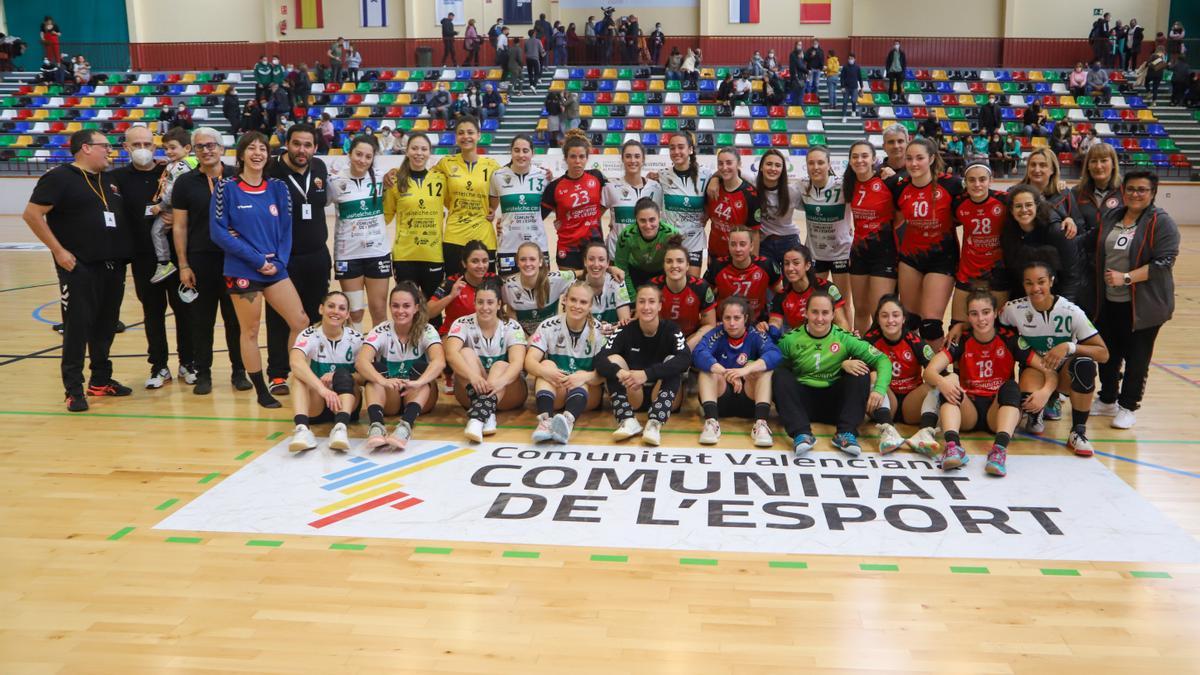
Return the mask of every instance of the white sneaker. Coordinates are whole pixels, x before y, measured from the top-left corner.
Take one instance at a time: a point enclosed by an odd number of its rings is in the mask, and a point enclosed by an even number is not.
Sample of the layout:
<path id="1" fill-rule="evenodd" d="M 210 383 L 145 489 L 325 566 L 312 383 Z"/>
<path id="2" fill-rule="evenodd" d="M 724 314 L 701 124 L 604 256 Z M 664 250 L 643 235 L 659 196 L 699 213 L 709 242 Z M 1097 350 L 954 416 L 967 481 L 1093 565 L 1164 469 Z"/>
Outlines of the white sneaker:
<path id="1" fill-rule="evenodd" d="M 186 365 L 181 365 L 178 370 L 178 375 L 187 385 L 195 385 L 197 378 L 196 372 L 190 369 Z"/>
<path id="2" fill-rule="evenodd" d="M 574 417 L 569 413 L 564 412 L 554 416 L 550 421 L 552 440 L 561 444 L 565 444 L 569 441 L 573 428 Z"/>
<path id="3" fill-rule="evenodd" d="M 443 377 L 442 382 L 442 393 L 447 394 L 453 394 L 455 389 L 454 378 L 453 374 L 448 374 Z"/>
<path id="4" fill-rule="evenodd" d="M 369 451 L 387 444 L 387 434 L 386 427 L 381 423 L 375 422 L 370 425 L 367 438 L 363 446 Z"/>
<path id="5" fill-rule="evenodd" d="M 348 451 L 350 447 L 347 426 L 343 423 L 336 423 L 331 430 L 329 440 L 329 449 L 343 452 Z"/>
<path id="6" fill-rule="evenodd" d="M 1094 448 L 1089 439 L 1083 434 L 1073 430 L 1069 435 L 1067 445 L 1068 449 L 1072 450 L 1076 455 L 1083 457 L 1090 457 L 1094 455 Z"/>
<path id="7" fill-rule="evenodd" d="M 622 421 L 618 427 L 612 434 L 612 438 L 617 441 L 622 441 L 644 432 L 643 427 L 636 419 L 631 417 Z"/>
<path id="8" fill-rule="evenodd" d="M 773 439 L 771 431 L 766 421 L 761 419 L 755 421 L 754 425 L 750 434 L 756 447 L 771 447 L 773 444 Z"/>
<path id="9" fill-rule="evenodd" d="M 158 283 L 166 279 L 177 271 L 176 265 L 169 261 L 164 263 L 159 263 L 156 267 L 155 271 L 151 279 L 151 283 Z"/>
<path id="10" fill-rule="evenodd" d="M 1104 403 L 1097 397 L 1093 402 L 1090 409 L 1089 415 L 1094 416 L 1113 417 L 1117 415 L 1119 407 L 1116 402 L 1110 403 Z"/>
<path id="11" fill-rule="evenodd" d="M 881 454 L 888 454 L 897 450 L 903 446 L 906 441 L 898 432 L 893 425 L 889 423 L 875 425 L 880 434 L 879 447 Z"/>
<path id="12" fill-rule="evenodd" d="M 483 435 L 487 436 L 495 434 L 497 430 L 497 420 L 495 414 L 491 414 L 484 423 L 483 430 Z"/>
<path id="13" fill-rule="evenodd" d="M 848 118 L 845 116 L 844 115 L 841 119 L 842 124 L 843 123 L 847 123 L 848 122 Z"/>
<path id="14" fill-rule="evenodd" d="M 718 443 L 721 435 L 720 425 L 718 420 L 709 418 L 704 421 L 703 429 L 699 437 L 699 443 L 707 445 L 712 445 Z"/>
<path id="15" fill-rule="evenodd" d="M 1127 409 L 1118 405 L 1118 409 L 1111 423 L 1110 424 L 1112 428 L 1121 429 L 1129 429 L 1133 427 L 1136 422 L 1136 415 L 1135 411 Z"/>
<path id="16" fill-rule="evenodd" d="M 1022 427 L 1031 434 L 1039 435 L 1043 433 L 1045 429 L 1045 425 L 1044 420 L 1041 414 L 1025 414 Z"/>
<path id="17" fill-rule="evenodd" d="M 642 433 L 642 439 L 645 444 L 653 446 L 659 446 L 661 442 L 660 432 L 662 423 L 656 420 L 648 420 Z"/>
<path id="18" fill-rule="evenodd" d="M 551 416 L 543 414 L 538 416 L 538 423 L 532 434 L 532 441 L 536 443 L 548 441 L 553 439 L 553 434 L 551 428 Z"/>
<path id="19" fill-rule="evenodd" d="M 165 385 L 164 384 L 172 379 L 171 371 L 167 368 L 163 368 L 151 373 L 150 377 L 145 381 L 145 389 L 158 389 Z"/>
<path id="20" fill-rule="evenodd" d="M 289 444 L 288 448 L 290 452 L 295 453 L 306 451 L 317 447 L 317 441 L 312 431 L 305 425 L 297 425 L 295 429 L 293 437 Z"/>
<path id="21" fill-rule="evenodd" d="M 399 450 L 403 450 L 412 436 L 412 428 L 407 421 L 401 420 L 396 426 L 392 433 L 387 440 L 388 443 L 394 446 Z"/>
<path id="22" fill-rule="evenodd" d="M 907 443 L 911 449 L 921 454 L 931 457 L 937 456 L 940 451 L 940 445 L 932 428 L 928 427 L 924 427 L 908 439 Z"/>
<path id="23" fill-rule="evenodd" d="M 472 418 L 468 420 L 464 432 L 465 437 L 469 440 L 476 443 L 481 442 L 483 438 L 483 433 L 484 421 Z M 400 430 L 398 426 L 396 430 Z"/>

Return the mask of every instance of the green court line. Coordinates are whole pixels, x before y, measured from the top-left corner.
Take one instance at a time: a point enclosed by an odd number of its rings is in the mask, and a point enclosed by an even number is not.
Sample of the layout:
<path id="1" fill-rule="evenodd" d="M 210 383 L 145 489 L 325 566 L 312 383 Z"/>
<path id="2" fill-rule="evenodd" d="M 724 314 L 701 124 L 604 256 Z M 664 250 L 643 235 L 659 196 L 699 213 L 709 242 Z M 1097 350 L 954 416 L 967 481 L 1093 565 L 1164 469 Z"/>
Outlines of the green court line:
<path id="1" fill-rule="evenodd" d="M 1080 571 L 1076 569 L 1054 568 L 1043 568 L 1040 570 L 1042 575 L 1049 576 L 1069 576 L 1074 577 L 1081 576 Z"/>
<path id="2" fill-rule="evenodd" d="M 769 561 L 769 568 L 792 569 L 807 569 L 808 567 L 807 562 L 783 561 Z"/>
<path id="3" fill-rule="evenodd" d="M 266 440 L 275 440 L 284 435 L 284 431 L 276 431 L 266 437 Z"/>
<path id="4" fill-rule="evenodd" d="M 1149 571 L 1131 571 L 1130 576 L 1134 578 L 1166 579 L 1174 578 L 1167 572 Z"/>
<path id="5" fill-rule="evenodd" d="M 245 543 L 246 546 L 265 547 L 279 547 L 283 546 L 284 542 L 280 540 L 250 540 Z"/>
<path id="6" fill-rule="evenodd" d="M 718 559 L 696 558 L 679 558 L 679 565 L 714 566 L 718 566 Z"/>
<path id="7" fill-rule="evenodd" d="M 958 574 L 990 574 L 990 570 L 986 567 L 958 566 L 951 566 L 950 569 L 951 573 Z"/>
<path id="8" fill-rule="evenodd" d="M 206 484 L 219 477 L 222 474 L 219 472 L 215 472 L 207 475 L 202 478 L 197 482 L 200 484 Z"/>
<path id="9" fill-rule="evenodd" d="M 135 527 L 129 526 L 121 529 L 106 538 L 110 541 L 115 541 L 120 539 L 124 537 L 135 530 Z"/>
<path id="10" fill-rule="evenodd" d="M 235 457 L 235 460 L 243 460 L 253 455 L 255 453 L 252 451 L 246 451 Z"/>
<path id="11" fill-rule="evenodd" d="M 508 558 L 536 559 L 540 558 L 540 552 L 528 551 L 515 551 L 504 551 L 501 557 Z"/>
<path id="12" fill-rule="evenodd" d="M 629 559 L 627 555 L 612 555 L 594 554 L 589 557 L 592 562 L 606 562 L 627 563 Z"/>
<path id="13" fill-rule="evenodd" d="M 899 566 L 895 564 L 872 564 L 864 563 L 859 565 L 860 571 L 874 571 L 899 572 Z"/>
<path id="14" fill-rule="evenodd" d="M 332 550 L 353 550 L 357 551 L 366 549 L 366 545 L 362 544 L 334 543 L 332 543 L 329 548 Z"/>
<path id="15" fill-rule="evenodd" d="M 413 552 L 417 554 L 448 555 L 452 553 L 453 548 L 435 547 L 416 547 Z"/>
<path id="16" fill-rule="evenodd" d="M 178 503 L 179 499 L 173 498 L 165 501 L 156 507 L 154 509 L 160 511 L 165 510 L 169 508 L 174 504 Z"/>
<path id="17" fill-rule="evenodd" d="M 173 536 L 165 539 L 165 542 L 170 543 L 180 543 L 193 544 L 202 543 L 202 538 L 198 537 L 185 537 Z"/>

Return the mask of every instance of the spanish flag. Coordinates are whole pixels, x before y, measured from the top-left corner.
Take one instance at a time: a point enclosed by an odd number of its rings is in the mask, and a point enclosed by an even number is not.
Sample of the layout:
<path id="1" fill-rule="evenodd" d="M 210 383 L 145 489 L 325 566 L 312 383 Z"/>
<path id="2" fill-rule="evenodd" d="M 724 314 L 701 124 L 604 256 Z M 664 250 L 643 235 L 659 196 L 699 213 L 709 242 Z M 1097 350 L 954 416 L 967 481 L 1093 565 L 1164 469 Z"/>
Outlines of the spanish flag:
<path id="1" fill-rule="evenodd" d="M 297 29 L 302 29 L 323 28 L 323 13 L 322 0 L 296 0 L 296 14 L 295 23 Z"/>
<path id="2" fill-rule="evenodd" d="M 831 23 L 831 0 L 800 0 L 800 23 L 805 24 L 827 24 Z"/>

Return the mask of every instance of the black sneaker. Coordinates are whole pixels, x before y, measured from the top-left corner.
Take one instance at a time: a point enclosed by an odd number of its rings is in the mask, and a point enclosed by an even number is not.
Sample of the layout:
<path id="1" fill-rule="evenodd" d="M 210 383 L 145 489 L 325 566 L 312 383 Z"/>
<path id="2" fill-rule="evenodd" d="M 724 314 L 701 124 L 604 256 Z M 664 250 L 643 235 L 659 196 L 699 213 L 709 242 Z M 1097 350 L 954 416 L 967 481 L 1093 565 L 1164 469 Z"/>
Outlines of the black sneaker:
<path id="1" fill-rule="evenodd" d="M 234 388 L 239 391 L 247 391 L 253 388 L 253 385 L 248 378 L 244 370 L 240 370 L 238 371 L 234 371 L 231 377 L 231 383 Z"/>
<path id="2" fill-rule="evenodd" d="M 288 396 L 290 391 L 286 378 L 278 377 L 270 379 L 269 388 L 269 392 L 275 396 Z"/>
<path id="3" fill-rule="evenodd" d="M 67 410 L 71 412 L 81 412 L 89 410 L 89 405 L 85 396 L 81 393 L 77 393 L 75 394 L 67 394 L 66 396 Z"/>
<path id="4" fill-rule="evenodd" d="M 115 380 L 110 380 L 102 384 L 89 384 L 87 390 L 87 394 L 91 396 L 107 396 L 122 397 L 132 395 L 132 389 L 123 385 Z"/>
<path id="5" fill-rule="evenodd" d="M 122 333 L 126 331 L 126 326 L 123 321 L 118 320 L 115 327 L 115 333 Z"/>
<path id="6" fill-rule="evenodd" d="M 198 375 L 196 381 L 193 391 L 194 395 L 207 395 L 211 393 L 212 389 L 212 383 L 211 376 L 207 375 Z"/>
<path id="7" fill-rule="evenodd" d="M 65 328 L 63 323 L 57 323 L 52 325 L 52 330 L 59 334 L 63 336 Z"/>

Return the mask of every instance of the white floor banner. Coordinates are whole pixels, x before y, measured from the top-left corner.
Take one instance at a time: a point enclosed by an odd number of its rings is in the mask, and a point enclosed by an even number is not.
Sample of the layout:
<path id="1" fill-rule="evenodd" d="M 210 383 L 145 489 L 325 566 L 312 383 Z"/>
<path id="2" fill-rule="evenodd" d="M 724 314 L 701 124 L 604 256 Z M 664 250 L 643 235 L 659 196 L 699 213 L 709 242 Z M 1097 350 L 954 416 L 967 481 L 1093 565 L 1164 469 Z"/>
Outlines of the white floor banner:
<path id="1" fill-rule="evenodd" d="M 964 469 L 945 473 L 917 454 L 853 457 L 817 452 L 801 460 L 781 451 L 485 443 L 473 446 L 451 441 L 416 441 L 403 453 L 377 452 L 369 456 L 333 454 L 327 448 L 292 456 L 282 442 L 160 523 L 159 529 L 528 544 L 772 553 L 1096 561 L 1200 562 L 1200 543 L 1168 519 L 1098 461 L 1065 456 L 1012 456 L 1007 479 L 985 476 L 980 456 Z"/>

